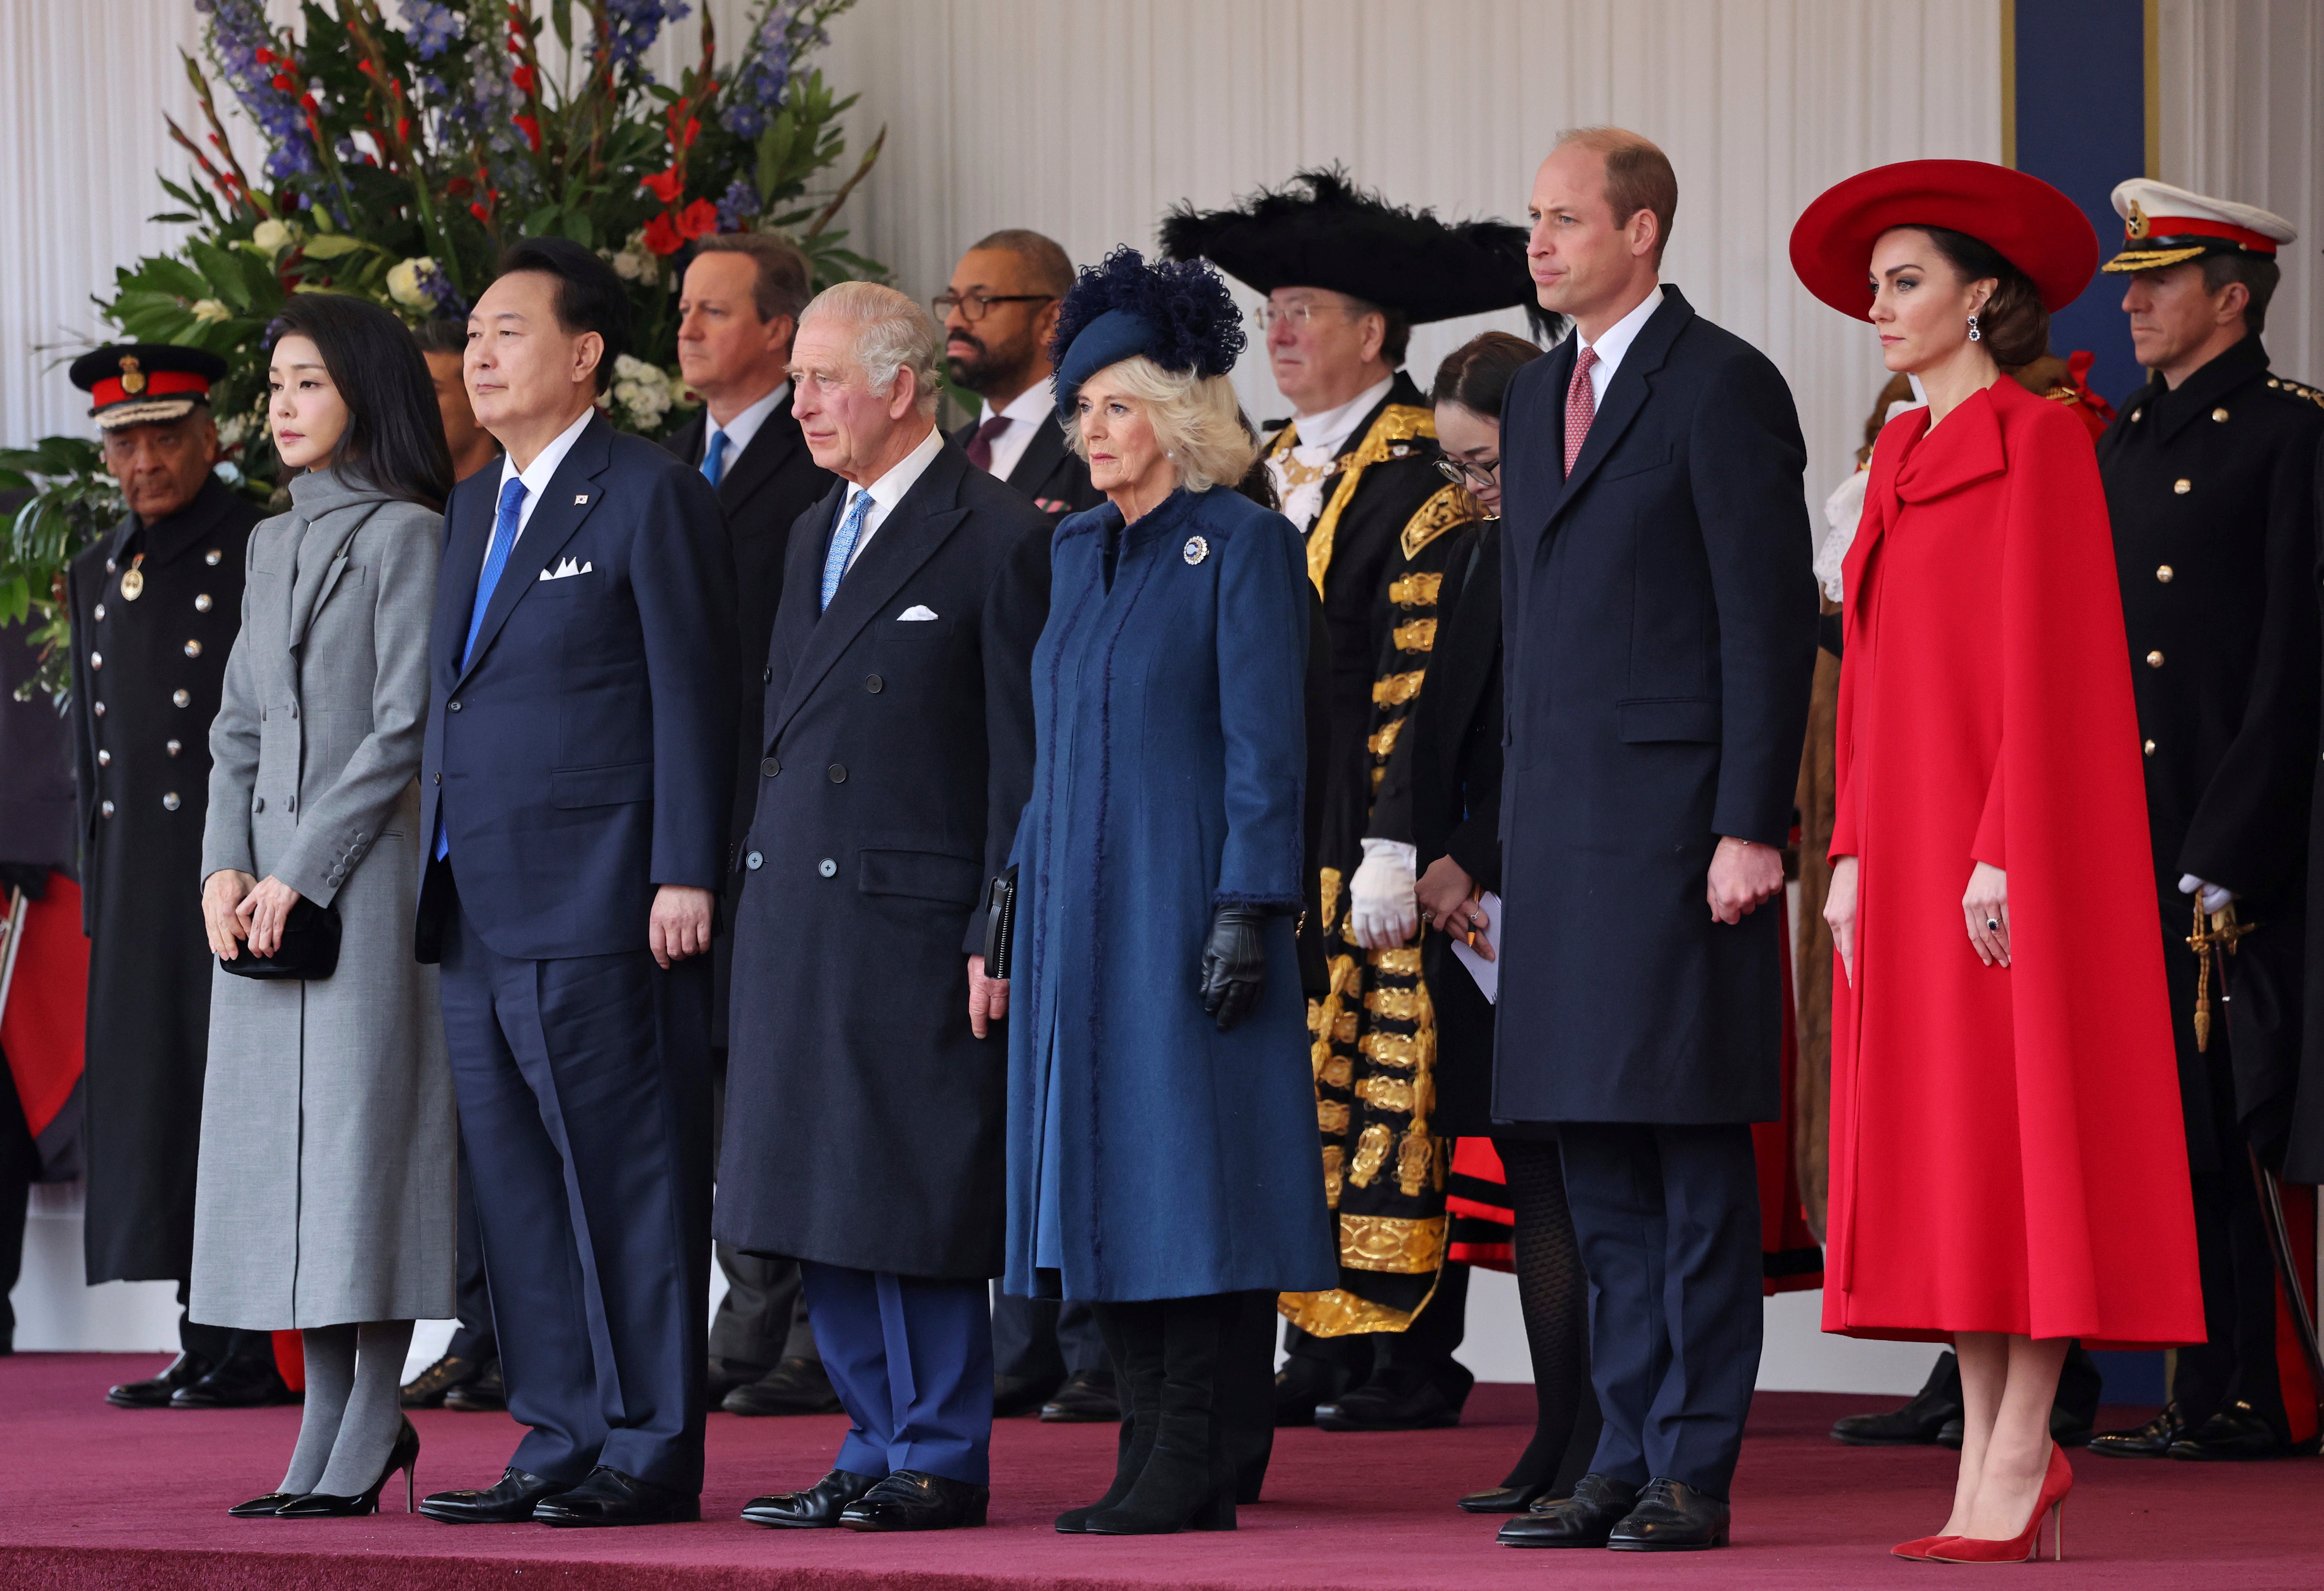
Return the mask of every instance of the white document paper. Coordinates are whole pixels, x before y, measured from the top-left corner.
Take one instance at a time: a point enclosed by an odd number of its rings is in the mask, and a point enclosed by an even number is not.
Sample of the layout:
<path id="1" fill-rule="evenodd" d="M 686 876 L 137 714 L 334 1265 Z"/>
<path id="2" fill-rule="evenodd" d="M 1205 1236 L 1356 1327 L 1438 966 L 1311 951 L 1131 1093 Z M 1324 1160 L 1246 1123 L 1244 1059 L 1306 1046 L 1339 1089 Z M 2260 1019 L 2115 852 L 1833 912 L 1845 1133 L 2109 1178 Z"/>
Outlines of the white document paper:
<path id="1" fill-rule="evenodd" d="M 1496 893 L 1487 892 L 1480 898 L 1479 904 L 1487 920 L 1482 938 L 1493 953 L 1494 959 L 1488 960 L 1459 936 L 1452 938 L 1451 948 L 1472 977 L 1488 1002 L 1497 1004 L 1498 985 L 1502 933 L 1502 902 Z"/>

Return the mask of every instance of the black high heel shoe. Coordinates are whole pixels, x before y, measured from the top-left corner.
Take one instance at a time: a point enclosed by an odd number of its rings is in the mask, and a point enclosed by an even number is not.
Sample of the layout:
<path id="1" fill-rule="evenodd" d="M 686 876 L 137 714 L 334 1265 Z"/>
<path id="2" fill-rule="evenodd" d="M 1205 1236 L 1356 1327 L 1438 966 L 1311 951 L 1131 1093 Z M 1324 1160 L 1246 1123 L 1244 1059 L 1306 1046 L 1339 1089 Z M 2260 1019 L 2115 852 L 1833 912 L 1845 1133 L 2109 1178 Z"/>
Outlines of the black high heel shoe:
<path id="1" fill-rule="evenodd" d="M 276 1511 L 276 1518 L 314 1518 L 369 1516 L 377 1512 L 379 1495 L 389 1480 L 400 1470 L 405 1474 L 407 1491 L 407 1512 L 413 1510 L 416 1466 L 420 1443 L 416 1430 L 406 1417 L 378 1479 L 363 1494 L 353 1497 L 315 1493 L 290 1501 Z"/>
<path id="2" fill-rule="evenodd" d="M 1552 1490 L 1553 1481 L 1505 1485 L 1496 1488 L 1463 1495 L 1455 1504 L 1465 1512 L 1479 1514 L 1499 1513 L 1524 1513 L 1537 1501 Z"/>
<path id="3" fill-rule="evenodd" d="M 230 1507 L 228 1511 L 230 1516 L 240 1518 L 274 1517 L 284 1505 L 295 1501 L 302 1494 L 276 1491 Z"/>

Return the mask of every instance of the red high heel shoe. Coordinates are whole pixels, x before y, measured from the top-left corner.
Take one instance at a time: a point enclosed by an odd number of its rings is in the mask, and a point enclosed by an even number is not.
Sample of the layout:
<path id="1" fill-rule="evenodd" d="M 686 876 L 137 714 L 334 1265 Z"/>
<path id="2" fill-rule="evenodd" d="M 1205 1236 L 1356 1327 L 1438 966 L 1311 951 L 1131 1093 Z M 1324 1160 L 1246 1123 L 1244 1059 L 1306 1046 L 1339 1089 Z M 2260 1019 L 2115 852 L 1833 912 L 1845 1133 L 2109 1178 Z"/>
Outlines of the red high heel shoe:
<path id="1" fill-rule="evenodd" d="M 1891 1549 L 1892 1555 L 1902 1559 L 1922 1561 L 1931 1561 L 1931 1549 L 1941 1542 L 1954 1539 L 1945 1535 L 1930 1535 L 1902 1543 Z"/>
<path id="2" fill-rule="evenodd" d="M 2053 1525 L 2053 1558 L 2062 1562 L 2062 1504 L 2073 1484 L 2073 1474 L 2061 1448 L 2053 1442 L 2043 1485 L 2026 1526 L 2019 1535 L 2007 1540 L 1953 1536 L 1932 1546 L 1926 1555 L 1933 1561 L 1954 1563 L 2030 1562 L 2037 1559 L 2041 1529 L 2046 1514 Z"/>

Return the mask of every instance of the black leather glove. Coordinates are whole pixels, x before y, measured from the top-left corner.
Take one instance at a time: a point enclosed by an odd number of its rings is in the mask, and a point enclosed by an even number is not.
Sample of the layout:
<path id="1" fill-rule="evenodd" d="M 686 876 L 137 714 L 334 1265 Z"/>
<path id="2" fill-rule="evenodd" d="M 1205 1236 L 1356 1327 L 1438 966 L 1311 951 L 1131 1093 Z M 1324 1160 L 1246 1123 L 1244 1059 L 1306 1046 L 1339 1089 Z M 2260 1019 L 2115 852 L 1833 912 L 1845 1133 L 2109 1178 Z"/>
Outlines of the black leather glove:
<path id="1" fill-rule="evenodd" d="M 1268 913 L 1254 909 L 1226 906 L 1217 908 L 1202 957 L 1202 995 L 1204 1012 L 1213 1016 L 1221 1031 L 1228 1031 L 1247 1015 L 1256 1004 L 1264 979 L 1265 957 L 1262 932 Z"/>

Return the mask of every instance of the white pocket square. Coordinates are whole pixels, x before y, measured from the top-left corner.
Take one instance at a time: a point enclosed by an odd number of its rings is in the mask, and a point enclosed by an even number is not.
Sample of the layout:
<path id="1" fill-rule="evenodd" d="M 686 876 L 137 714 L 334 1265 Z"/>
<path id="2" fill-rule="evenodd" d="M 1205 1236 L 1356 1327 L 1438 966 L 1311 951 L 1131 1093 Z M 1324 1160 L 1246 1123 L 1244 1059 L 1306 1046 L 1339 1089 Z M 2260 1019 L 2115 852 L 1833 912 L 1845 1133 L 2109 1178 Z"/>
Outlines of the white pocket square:
<path id="1" fill-rule="evenodd" d="M 933 610 L 923 605 L 916 605 L 898 615 L 898 622 L 924 622 L 936 620 L 938 616 Z"/>
<path id="2" fill-rule="evenodd" d="M 539 578 L 543 581 L 568 578 L 595 571 L 593 563 L 586 561 L 576 564 L 575 560 L 569 557 L 561 560 L 553 569 L 544 569 Z"/>

